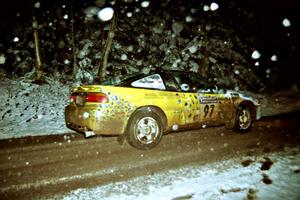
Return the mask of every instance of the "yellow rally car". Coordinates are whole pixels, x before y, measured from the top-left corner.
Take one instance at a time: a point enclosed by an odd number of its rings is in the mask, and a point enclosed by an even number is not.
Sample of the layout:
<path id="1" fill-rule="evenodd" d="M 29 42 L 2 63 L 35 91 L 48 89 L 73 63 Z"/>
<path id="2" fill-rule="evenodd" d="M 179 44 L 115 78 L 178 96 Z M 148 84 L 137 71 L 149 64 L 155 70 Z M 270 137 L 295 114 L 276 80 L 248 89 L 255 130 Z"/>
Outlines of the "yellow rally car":
<path id="1" fill-rule="evenodd" d="M 117 135 L 124 136 L 128 143 L 134 147 L 141 149 L 149 149 L 157 145 L 161 140 L 163 134 L 173 131 L 177 131 L 219 125 L 224 125 L 228 128 L 234 128 L 235 131 L 244 132 L 250 130 L 253 121 L 260 119 L 260 106 L 258 102 L 247 96 L 241 94 L 235 91 L 226 91 L 209 82 L 202 77 L 194 73 L 177 71 L 154 70 L 146 74 L 140 73 L 126 76 L 121 80 L 116 80 L 108 82 L 104 82 L 98 85 L 85 85 L 72 89 L 70 98 L 72 102 L 65 109 L 65 119 L 67 127 L 78 132 L 84 133 L 87 138 L 96 134 L 105 135 Z"/>

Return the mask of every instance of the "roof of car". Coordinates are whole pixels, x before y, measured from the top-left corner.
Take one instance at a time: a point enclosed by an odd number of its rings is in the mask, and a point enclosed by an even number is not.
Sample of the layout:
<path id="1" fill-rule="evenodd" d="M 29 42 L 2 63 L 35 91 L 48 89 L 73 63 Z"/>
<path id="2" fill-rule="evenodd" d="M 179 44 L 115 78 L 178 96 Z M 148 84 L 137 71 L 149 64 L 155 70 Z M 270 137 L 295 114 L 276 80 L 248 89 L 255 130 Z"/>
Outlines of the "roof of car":
<path id="1" fill-rule="evenodd" d="M 161 74 L 162 75 L 171 73 L 176 72 L 187 74 L 197 74 L 195 75 L 202 77 L 204 80 L 205 78 L 198 74 L 194 72 L 189 71 L 173 70 L 168 70 L 156 68 L 151 70 L 147 73 L 139 72 L 122 76 L 123 77 L 111 77 L 108 79 L 100 83 L 98 82 L 95 84 L 108 85 L 123 86 L 127 86 L 133 81 L 144 77 L 150 75 L 157 73 Z"/>

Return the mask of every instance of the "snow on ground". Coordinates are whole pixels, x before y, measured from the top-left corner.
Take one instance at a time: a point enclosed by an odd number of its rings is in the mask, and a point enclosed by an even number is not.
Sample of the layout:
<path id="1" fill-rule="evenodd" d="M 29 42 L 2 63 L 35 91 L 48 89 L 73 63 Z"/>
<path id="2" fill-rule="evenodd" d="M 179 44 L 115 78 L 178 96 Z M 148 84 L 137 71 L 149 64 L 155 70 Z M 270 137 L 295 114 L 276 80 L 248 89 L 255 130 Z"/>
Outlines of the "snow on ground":
<path id="1" fill-rule="evenodd" d="M 54 81 L 49 84 L 39 85 L 31 83 L 22 79 L 12 81 L 10 80 L 4 80 L 0 81 L 0 139 L 15 138 L 27 136 L 46 135 L 72 132 L 65 127 L 64 118 L 64 107 L 67 105 L 69 96 L 69 90 L 70 86 L 59 83 Z"/>
<path id="2" fill-rule="evenodd" d="M 64 108 L 68 103 L 71 84 L 63 84 L 52 80 L 48 80 L 49 84 L 39 85 L 29 82 L 27 78 L 20 78 L 16 80 L 5 79 L 0 81 L 0 139 L 17 138 L 28 136 L 32 136 L 69 133 L 74 131 L 66 128 L 64 120 Z M 269 96 L 262 94 L 247 93 L 252 96 L 260 101 L 262 105 L 262 116 L 271 116 L 291 112 L 296 110 L 300 110 L 300 94 L 299 90 L 296 86 L 288 91 L 273 94 Z"/>
<path id="3" fill-rule="evenodd" d="M 260 94 L 247 91 L 240 91 L 244 94 L 246 94 L 252 97 L 257 100 L 258 100 L 261 105 L 262 111 L 262 116 L 272 116 L 289 113 L 291 112 L 300 111 L 300 91 L 297 85 L 293 85 L 290 89 L 283 91 L 279 91 L 271 94 L 259 93 Z"/>
<path id="4" fill-rule="evenodd" d="M 77 199 L 94 199 L 111 200 L 115 199 L 146 200 L 174 200 L 197 199 L 229 200 L 256 199 L 272 200 L 277 199 L 283 199 L 296 200 L 300 199 L 300 159 L 299 148 L 290 149 L 286 147 L 285 152 L 268 154 L 256 157 L 255 156 L 238 158 L 216 163 L 209 164 L 201 166 L 188 167 L 136 178 L 122 182 L 117 182 L 93 188 L 85 189 L 78 189 L 71 192 L 63 197 L 64 200 Z"/>
<path id="5" fill-rule="evenodd" d="M 222 162 L 200 166 L 188 167 L 155 174 L 150 176 L 139 177 L 125 182 L 117 182 L 90 189 L 79 189 L 71 192 L 64 197 L 64 199 L 138 199 L 167 199 L 165 200 L 193 199 L 289 199 L 293 200 L 300 199 L 300 158 L 299 149 L 294 149 L 282 153 L 270 154 L 267 158 L 261 157 L 238 158 Z M 0 80 L 0 139 L 14 138 L 18 137 L 55 134 L 62 134 L 72 132 L 64 126 L 64 107 L 68 104 L 70 84 L 64 85 L 55 81 L 50 81 L 50 84 L 38 85 L 29 82 L 24 79 L 16 80 Z M 292 92 L 273 94 L 271 98 L 260 95 L 256 96 L 264 103 L 263 108 L 264 116 L 282 113 L 292 111 L 299 105 L 299 91 Z M 269 163 L 271 170 L 262 170 L 263 163 Z M 246 166 L 242 168 L 241 161 Z"/>

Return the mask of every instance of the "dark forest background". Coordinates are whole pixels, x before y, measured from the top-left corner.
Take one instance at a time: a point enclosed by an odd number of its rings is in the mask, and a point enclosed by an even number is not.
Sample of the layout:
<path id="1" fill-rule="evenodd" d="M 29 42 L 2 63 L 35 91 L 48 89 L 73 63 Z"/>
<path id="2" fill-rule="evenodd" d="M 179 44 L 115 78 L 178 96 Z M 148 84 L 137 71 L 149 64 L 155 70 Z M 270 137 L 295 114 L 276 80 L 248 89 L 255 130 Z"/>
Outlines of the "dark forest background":
<path id="1" fill-rule="evenodd" d="M 281 1 L 231 1 L 185 0 L 145 1 L 150 4 L 144 8 L 142 0 L 123 0 L 120 5 L 114 39 L 110 51 L 106 73 L 106 77 L 117 77 L 151 68 L 175 69 L 187 71 L 194 71 L 215 82 L 223 87 L 261 92 L 271 91 L 289 88 L 294 85 L 300 86 L 298 56 L 299 23 L 296 18 L 299 7 L 299 2 L 291 0 Z M 115 1 L 95 0 L 57 0 L 23 1 L 12 0 L 1 7 L 0 68 L 0 79 L 13 79 L 24 76 L 33 80 L 36 69 L 36 63 L 34 31 L 37 31 L 40 51 L 43 76 L 65 83 L 70 81 L 82 83 L 91 83 L 97 80 L 105 45 L 111 25 L 111 21 L 102 22 L 97 16 L 97 12 L 106 7 L 115 7 Z M 215 2 L 220 7 L 216 10 L 204 11 L 204 7 L 208 7 Z M 288 19 L 292 25 L 285 27 L 282 23 L 284 19 Z M 260 53 L 260 58 L 253 58 L 252 54 L 256 51 Z"/>

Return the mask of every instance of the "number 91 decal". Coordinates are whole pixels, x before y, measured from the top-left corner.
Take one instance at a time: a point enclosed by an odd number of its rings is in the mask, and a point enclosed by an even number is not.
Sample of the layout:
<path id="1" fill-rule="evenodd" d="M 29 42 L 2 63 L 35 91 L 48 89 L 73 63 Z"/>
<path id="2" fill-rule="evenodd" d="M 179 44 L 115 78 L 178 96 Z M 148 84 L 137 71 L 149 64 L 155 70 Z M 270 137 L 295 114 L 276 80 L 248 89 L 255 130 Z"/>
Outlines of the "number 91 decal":
<path id="1" fill-rule="evenodd" d="M 208 117 L 212 117 L 212 116 L 214 109 L 215 105 L 211 104 L 212 105 L 205 105 L 204 110 L 204 118 Z"/>

